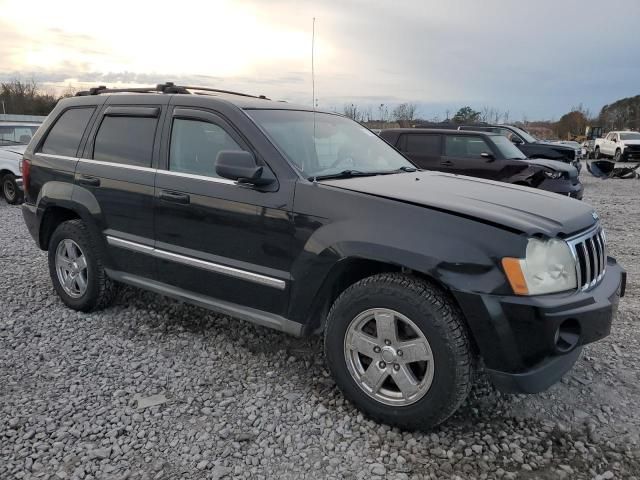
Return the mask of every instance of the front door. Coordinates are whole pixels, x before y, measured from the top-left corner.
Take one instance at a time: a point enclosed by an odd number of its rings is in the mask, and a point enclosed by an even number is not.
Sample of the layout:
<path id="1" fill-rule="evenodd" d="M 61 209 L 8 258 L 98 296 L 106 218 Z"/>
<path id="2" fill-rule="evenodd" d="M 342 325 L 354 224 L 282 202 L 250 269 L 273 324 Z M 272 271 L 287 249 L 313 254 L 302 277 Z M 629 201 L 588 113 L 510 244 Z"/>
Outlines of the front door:
<path id="1" fill-rule="evenodd" d="M 286 312 L 289 286 L 290 251 L 293 233 L 290 205 L 292 195 L 290 183 L 275 184 L 264 187 L 256 187 L 221 178 L 215 172 L 215 162 L 218 152 L 225 150 L 246 150 L 257 154 L 225 119 L 213 112 L 192 108 L 176 106 L 165 125 L 163 140 L 165 151 L 162 168 L 158 170 L 155 193 L 155 214 L 156 256 L 158 260 L 158 279 L 163 283 L 219 301 L 284 316 Z"/>
<path id="2" fill-rule="evenodd" d="M 501 180 L 501 171 L 505 166 L 505 160 L 496 159 L 496 154 L 487 142 L 480 136 L 468 135 L 445 135 L 443 163 L 447 165 L 449 172 L 464 175 L 495 180 Z"/>

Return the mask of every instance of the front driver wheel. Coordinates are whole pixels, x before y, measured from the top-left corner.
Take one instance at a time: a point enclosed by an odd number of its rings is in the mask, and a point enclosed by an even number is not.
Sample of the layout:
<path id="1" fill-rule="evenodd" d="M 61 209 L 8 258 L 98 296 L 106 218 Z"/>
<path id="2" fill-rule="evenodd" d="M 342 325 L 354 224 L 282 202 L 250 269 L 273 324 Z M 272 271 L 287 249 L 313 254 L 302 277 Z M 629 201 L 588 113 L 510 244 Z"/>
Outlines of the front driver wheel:
<path id="1" fill-rule="evenodd" d="M 325 354 L 328 365 L 339 388 L 356 406 L 374 419 L 405 429 L 428 429 L 447 419 L 465 399 L 471 386 L 474 360 L 467 331 L 458 307 L 446 293 L 434 285 L 416 277 L 397 274 L 381 274 L 364 279 L 345 290 L 335 302 L 329 314 L 325 331 Z"/>

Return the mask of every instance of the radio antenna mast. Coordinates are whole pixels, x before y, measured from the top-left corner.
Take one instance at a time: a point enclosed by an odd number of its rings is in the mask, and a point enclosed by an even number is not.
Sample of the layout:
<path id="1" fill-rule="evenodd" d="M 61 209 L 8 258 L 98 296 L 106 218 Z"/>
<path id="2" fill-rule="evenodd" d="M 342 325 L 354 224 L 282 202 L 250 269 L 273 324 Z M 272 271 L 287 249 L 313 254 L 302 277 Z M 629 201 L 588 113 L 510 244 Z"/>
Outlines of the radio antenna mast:
<path id="1" fill-rule="evenodd" d="M 315 35 L 315 17 L 313 17 L 312 24 L 312 34 L 311 57 L 312 81 L 312 102 L 314 111 L 316 107 L 315 86 L 315 80 L 314 57 Z"/>

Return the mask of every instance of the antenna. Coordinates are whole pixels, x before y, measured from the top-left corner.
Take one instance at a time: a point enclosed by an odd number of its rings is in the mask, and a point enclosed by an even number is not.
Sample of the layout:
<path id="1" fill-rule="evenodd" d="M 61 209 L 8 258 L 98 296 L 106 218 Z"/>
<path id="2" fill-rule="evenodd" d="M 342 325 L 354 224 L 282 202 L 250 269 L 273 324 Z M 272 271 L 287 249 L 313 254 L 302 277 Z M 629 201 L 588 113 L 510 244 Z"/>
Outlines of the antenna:
<path id="1" fill-rule="evenodd" d="M 312 34 L 311 55 L 311 59 L 312 81 L 312 102 L 314 111 L 316 107 L 315 88 L 315 80 L 314 57 L 315 35 L 315 17 L 313 17 L 312 24 Z"/>

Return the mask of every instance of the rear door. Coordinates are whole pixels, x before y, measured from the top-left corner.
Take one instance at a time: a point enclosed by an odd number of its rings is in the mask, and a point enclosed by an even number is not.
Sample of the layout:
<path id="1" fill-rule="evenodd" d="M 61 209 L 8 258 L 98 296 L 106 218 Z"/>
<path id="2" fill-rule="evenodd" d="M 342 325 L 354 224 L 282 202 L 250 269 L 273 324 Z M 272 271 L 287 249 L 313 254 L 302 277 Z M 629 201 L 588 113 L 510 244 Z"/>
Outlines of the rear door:
<path id="1" fill-rule="evenodd" d="M 505 161 L 496 159 L 498 155 L 482 136 L 468 135 L 445 135 L 444 140 L 444 155 L 441 163 L 446 169 L 445 171 L 458 174 L 490 179 L 499 180 L 501 176 L 501 171 L 505 165 Z M 489 157 L 482 155 L 487 153 Z"/>
<path id="2" fill-rule="evenodd" d="M 155 276 L 155 259 L 148 253 L 154 244 L 153 201 L 156 165 L 159 148 L 155 141 L 169 96 L 153 96 L 135 105 L 117 103 L 121 97 L 111 97 L 95 124 L 76 170 L 74 198 L 83 204 L 93 205 L 94 215 L 107 241 L 112 267 L 119 271 L 151 278 Z M 142 247 L 135 249 L 130 247 L 132 242 Z"/>
<path id="3" fill-rule="evenodd" d="M 402 152 L 414 162 L 419 168 L 429 170 L 444 170 L 441 164 L 442 148 L 442 136 L 439 134 L 415 133 L 408 133 L 400 136 L 397 147 Z"/>

